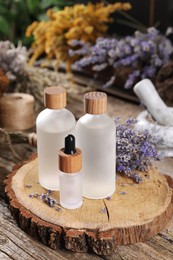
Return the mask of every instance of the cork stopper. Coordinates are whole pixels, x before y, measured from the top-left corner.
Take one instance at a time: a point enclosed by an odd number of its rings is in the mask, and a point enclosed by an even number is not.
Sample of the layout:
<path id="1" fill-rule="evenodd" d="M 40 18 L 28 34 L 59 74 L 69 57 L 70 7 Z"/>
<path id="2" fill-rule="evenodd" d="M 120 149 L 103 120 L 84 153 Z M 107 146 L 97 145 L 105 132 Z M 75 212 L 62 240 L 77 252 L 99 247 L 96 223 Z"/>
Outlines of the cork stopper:
<path id="1" fill-rule="evenodd" d="M 59 155 L 59 167 L 60 171 L 67 173 L 75 173 L 80 171 L 82 167 L 82 154 L 80 149 L 79 148 L 75 148 L 75 138 L 74 136 L 70 134 L 65 139 L 65 147 L 60 150 Z"/>
<path id="2" fill-rule="evenodd" d="M 89 92 L 84 95 L 84 104 L 85 112 L 89 114 L 93 114 L 97 115 L 98 114 L 102 114 L 106 113 L 107 109 L 107 95 L 105 93 L 101 92 Z"/>
<path id="3" fill-rule="evenodd" d="M 48 87 L 44 89 L 44 104 L 46 108 L 53 109 L 60 109 L 65 107 L 66 105 L 66 91 L 63 87 L 57 86 L 51 86 L 53 87 Z"/>

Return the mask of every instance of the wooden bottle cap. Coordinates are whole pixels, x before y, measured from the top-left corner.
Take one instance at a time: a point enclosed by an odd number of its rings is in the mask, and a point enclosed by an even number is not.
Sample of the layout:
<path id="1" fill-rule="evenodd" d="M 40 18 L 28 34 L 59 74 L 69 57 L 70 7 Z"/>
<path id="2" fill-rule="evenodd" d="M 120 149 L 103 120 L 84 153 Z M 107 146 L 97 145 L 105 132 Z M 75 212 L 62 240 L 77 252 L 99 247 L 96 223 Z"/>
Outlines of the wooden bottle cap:
<path id="1" fill-rule="evenodd" d="M 75 173 L 80 171 L 82 167 L 82 153 L 80 149 L 78 148 L 76 148 L 76 153 L 74 154 L 65 154 L 64 152 L 64 148 L 60 150 L 59 155 L 59 167 L 60 171 L 67 173 Z"/>
<path id="2" fill-rule="evenodd" d="M 65 107 L 66 105 L 66 91 L 63 87 L 57 86 L 51 86 L 53 87 L 48 87 L 44 89 L 44 104 L 46 108 L 53 109 L 60 109 Z"/>
<path id="3" fill-rule="evenodd" d="M 84 108 L 86 113 L 91 114 L 96 114 L 94 115 L 106 113 L 107 109 L 107 95 L 105 93 L 101 92 L 89 92 L 84 95 Z"/>

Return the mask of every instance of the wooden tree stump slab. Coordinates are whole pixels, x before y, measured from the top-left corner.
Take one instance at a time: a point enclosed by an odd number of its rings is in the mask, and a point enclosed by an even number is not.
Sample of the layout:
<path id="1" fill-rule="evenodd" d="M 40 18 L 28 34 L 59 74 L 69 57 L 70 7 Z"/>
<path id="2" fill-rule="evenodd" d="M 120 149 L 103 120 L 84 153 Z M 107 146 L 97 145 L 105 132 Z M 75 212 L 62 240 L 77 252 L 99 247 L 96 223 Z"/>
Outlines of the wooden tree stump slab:
<path id="1" fill-rule="evenodd" d="M 40 195 L 47 191 L 38 184 L 37 158 L 35 154 L 29 161 L 17 166 L 12 173 L 10 173 L 5 181 L 5 190 L 11 212 L 20 227 L 32 236 L 53 249 L 64 247 L 75 252 L 85 252 L 92 251 L 100 255 L 109 255 L 114 251 L 117 245 L 124 245 L 148 240 L 150 238 L 158 233 L 165 227 L 173 212 L 173 194 L 172 190 L 173 182 L 171 178 L 167 178 L 163 175 L 159 173 L 156 167 L 152 167 L 149 173 L 142 173 L 144 180 L 141 184 L 137 184 L 127 177 L 117 174 L 116 193 L 107 199 L 95 200 L 84 199 L 82 207 L 75 210 L 67 210 L 56 205 L 55 207 L 49 207 L 44 201 L 40 199 Z M 59 201 L 59 191 L 53 191 L 49 195 Z M 36 197 L 30 197 L 31 194 L 37 193 L 40 194 Z"/>

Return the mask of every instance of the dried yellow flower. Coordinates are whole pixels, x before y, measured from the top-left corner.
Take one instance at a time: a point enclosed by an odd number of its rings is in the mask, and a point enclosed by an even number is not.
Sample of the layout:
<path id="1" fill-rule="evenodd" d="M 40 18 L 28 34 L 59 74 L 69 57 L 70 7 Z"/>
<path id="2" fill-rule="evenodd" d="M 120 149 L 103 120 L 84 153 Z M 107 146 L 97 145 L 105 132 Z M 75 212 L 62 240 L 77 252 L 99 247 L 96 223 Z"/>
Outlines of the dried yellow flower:
<path id="1" fill-rule="evenodd" d="M 32 45 L 33 52 L 33 56 L 31 58 L 30 63 L 32 63 L 42 55 L 45 54 L 48 59 L 56 59 L 58 64 L 62 61 L 68 62 L 68 68 L 73 61 L 74 57 L 69 57 L 68 50 L 71 48 L 70 43 L 73 40 L 81 40 L 87 42 L 94 43 L 97 38 L 101 36 L 106 32 L 108 28 L 107 24 L 111 22 L 110 14 L 116 11 L 121 9 L 126 11 L 130 9 L 131 5 L 128 3 L 124 3 L 118 2 L 118 3 L 106 5 L 103 3 L 92 4 L 90 3 L 86 5 L 82 4 L 75 5 L 72 7 L 67 7 L 63 10 L 59 11 L 48 10 L 47 15 L 49 19 L 48 21 L 34 22 L 27 28 L 26 32 L 26 36 L 34 35 L 34 41 Z"/>

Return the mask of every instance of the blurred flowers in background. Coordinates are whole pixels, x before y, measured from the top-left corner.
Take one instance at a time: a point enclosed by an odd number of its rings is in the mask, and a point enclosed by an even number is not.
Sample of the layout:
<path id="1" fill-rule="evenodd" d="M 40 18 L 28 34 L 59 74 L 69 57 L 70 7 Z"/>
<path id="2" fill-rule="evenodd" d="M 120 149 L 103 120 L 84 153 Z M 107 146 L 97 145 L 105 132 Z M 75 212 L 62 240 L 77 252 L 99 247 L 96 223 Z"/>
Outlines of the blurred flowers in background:
<path id="1" fill-rule="evenodd" d="M 48 18 L 48 21 L 34 22 L 27 28 L 26 32 L 26 36 L 34 36 L 34 41 L 32 45 L 33 54 L 30 61 L 31 64 L 41 56 L 43 55 L 49 60 L 56 59 L 56 68 L 63 61 L 68 63 L 69 68 L 74 59 L 68 53 L 70 46 L 70 42 L 73 40 L 80 40 L 84 42 L 94 43 L 97 38 L 103 35 L 107 31 L 108 27 L 108 23 L 112 22 L 112 19 L 110 18 L 110 14 L 116 11 L 121 9 L 126 11 L 130 9 L 131 5 L 128 3 L 123 3 L 119 2 L 114 4 L 106 5 L 103 3 L 90 4 L 85 5 L 81 4 L 74 5 L 73 7 L 66 7 L 60 11 L 48 10 L 47 14 Z"/>
<path id="2" fill-rule="evenodd" d="M 16 48 L 13 43 L 9 41 L 0 41 L 0 97 L 6 92 L 20 92 L 32 94 L 35 98 L 35 110 L 38 111 L 43 108 L 43 91 L 45 87 L 53 85 L 57 85 L 62 84 L 67 87 L 69 83 L 64 73 L 58 73 L 54 71 L 43 68 L 28 65 L 28 53 L 26 47 L 19 44 Z"/>
<path id="3" fill-rule="evenodd" d="M 146 32 L 144 33 L 137 31 L 131 36 L 121 37 L 98 38 L 95 45 L 92 45 L 88 43 L 80 42 L 76 42 L 78 49 L 69 51 L 69 55 L 73 57 L 73 56 L 77 55 L 81 58 L 74 63 L 79 69 L 87 67 L 86 68 L 90 66 L 93 72 L 97 72 L 103 71 L 107 68 L 113 68 L 111 77 L 106 83 L 103 87 L 108 87 L 112 85 L 116 80 L 116 74 L 118 73 L 118 69 L 122 67 L 129 67 L 133 70 L 129 74 L 125 83 L 124 88 L 131 88 L 135 82 L 141 79 L 146 78 L 154 79 L 159 69 L 160 68 L 169 61 L 171 53 L 173 52 L 173 47 L 170 41 L 155 28 L 153 26 L 152 28 L 148 28 Z M 75 44 L 72 42 L 73 46 Z"/>
<path id="4" fill-rule="evenodd" d="M 1 50 L 0 56 L 2 65 L 0 67 L 11 81 L 16 77 L 21 80 L 21 72 L 25 73 L 22 67 L 24 62 L 33 65 L 48 66 L 49 68 L 57 70 L 61 64 L 63 69 L 65 64 L 68 72 L 73 70 L 70 68 L 79 68 L 74 73 L 79 71 L 86 72 L 92 77 L 101 79 L 103 83 L 103 87 L 108 87 L 114 85 L 122 89 L 128 89 L 131 94 L 133 85 L 139 80 L 147 77 L 154 81 L 154 83 L 160 68 L 169 62 L 173 48 L 171 42 L 158 30 L 154 27 L 149 28 L 144 24 L 140 22 L 129 14 L 133 8 L 129 2 L 134 3 L 134 8 L 136 8 L 135 1 L 124 2 L 112 1 L 87 1 L 39 0 L 0 0 L 0 36 L 2 40 L 9 39 L 10 46 L 8 50 L 4 49 L 7 41 L 1 42 Z M 127 26 L 125 37 L 118 33 L 117 26 L 121 26 Z M 133 30 L 138 29 L 134 34 L 130 35 L 130 26 Z M 21 46 L 21 42 L 26 48 L 31 46 L 28 50 Z M 115 28 L 110 30 L 111 25 Z M 29 62 L 26 56 L 30 57 Z M 164 88 L 160 91 L 164 92 Z M 26 36 L 23 35 L 26 31 Z M 24 55 L 22 59 L 22 52 Z"/>
<path id="5" fill-rule="evenodd" d="M 9 80 L 11 80 L 11 81 L 16 79 L 16 77 L 23 76 L 24 72 L 24 67 L 25 67 L 27 63 L 28 55 L 26 47 L 25 47 L 20 44 L 16 47 L 15 46 L 12 42 L 8 41 L 0 41 L 0 67 L 6 74 Z"/>

